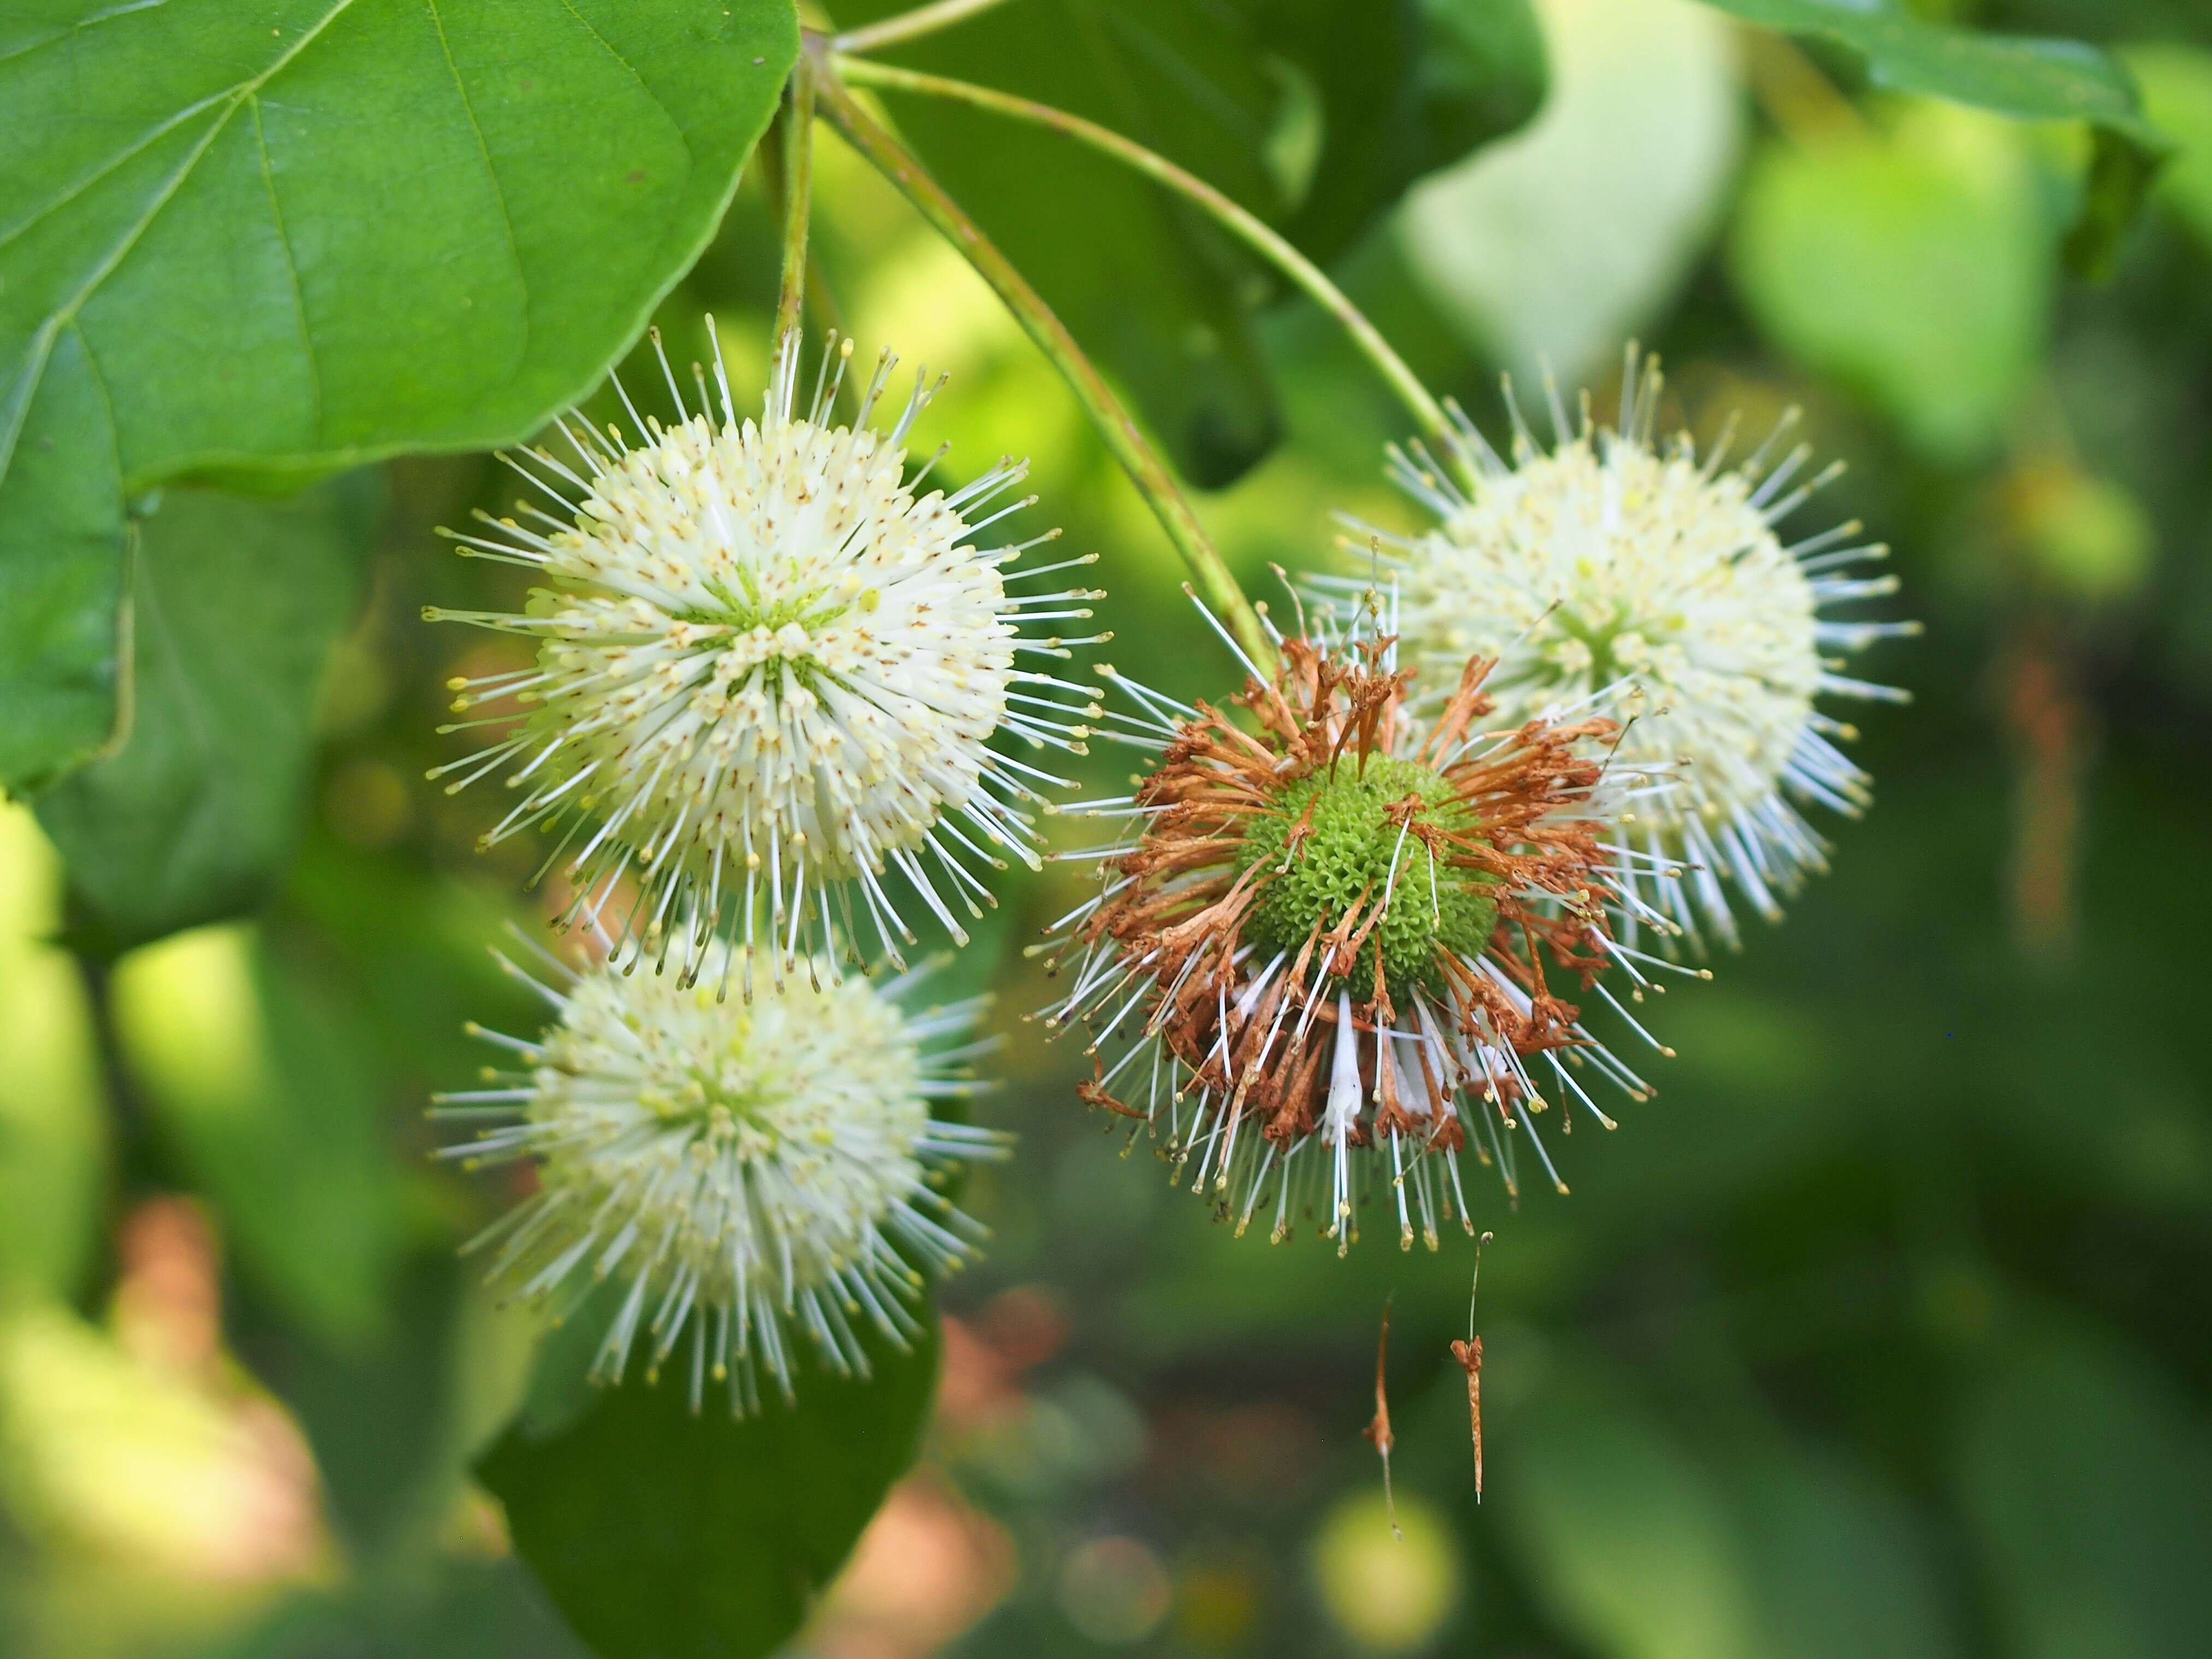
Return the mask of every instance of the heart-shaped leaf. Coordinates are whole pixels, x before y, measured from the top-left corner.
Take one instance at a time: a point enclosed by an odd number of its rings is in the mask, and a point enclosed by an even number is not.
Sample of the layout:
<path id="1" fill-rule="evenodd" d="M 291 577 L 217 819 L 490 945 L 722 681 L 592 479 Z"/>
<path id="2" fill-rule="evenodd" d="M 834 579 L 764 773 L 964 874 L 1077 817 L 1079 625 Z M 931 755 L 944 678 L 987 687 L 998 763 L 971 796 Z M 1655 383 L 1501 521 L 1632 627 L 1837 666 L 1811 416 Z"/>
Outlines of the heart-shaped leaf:
<path id="1" fill-rule="evenodd" d="M 303 475 L 406 447 L 473 448 L 514 439 L 597 378 L 709 237 L 798 48 L 792 0 L 171 0 L 158 5 L 31 0 L 0 25 L 0 782 L 33 785 L 84 761 L 114 729 L 125 495 L 199 471 Z"/>

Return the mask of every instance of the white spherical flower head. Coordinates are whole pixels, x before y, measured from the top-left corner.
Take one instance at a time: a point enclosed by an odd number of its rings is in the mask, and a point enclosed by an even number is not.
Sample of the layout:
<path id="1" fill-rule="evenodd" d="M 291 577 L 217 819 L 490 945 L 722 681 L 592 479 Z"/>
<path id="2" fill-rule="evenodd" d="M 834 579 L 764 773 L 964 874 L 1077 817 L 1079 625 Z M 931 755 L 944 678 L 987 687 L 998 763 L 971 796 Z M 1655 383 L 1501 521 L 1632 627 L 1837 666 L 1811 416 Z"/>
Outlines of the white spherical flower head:
<path id="1" fill-rule="evenodd" d="M 1623 832 L 1643 845 L 1650 895 L 1693 938 L 1702 924 L 1733 943 L 1737 936 L 1723 878 L 1770 919 L 1806 873 L 1822 868 L 1826 846 L 1797 809 L 1812 803 L 1853 815 L 1869 801 L 1868 779 L 1833 744 L 1851 731 L 1815 708 L 1820 695 L 1893 698 L 1900 694 L 1838 673 L 1832 657 L 1913 625 L 1826 620 L 1825 606 L 1893 592 L 1894 579 L 1856 577 L 1848 567 L 1887 554 L 1880 544 L 1853 545 L 1856 523 L 1785 544 L 1776 526 L 1841 468 L 1802 478 L 1810 448 L 1800 446 L 1766 467 L 1794 414 L 1741 466 L 1725 471 L 1726 441 L 1700 460 L 1686 434 L 1663 447 L 1652 441 L 1662 382 L 1655 363 L 1638 372 L 1631 356 L 1620 428 L 1571 428 L 1554 396 L 1555 447 L 1540 448 L 1516 410 L 1510 465 L 1462 421 L 1452 459 L 1474 484 L 1465 491 L 1427 456 L 1393 457 L 1399 482 L 1439 514 L 1437 528 L 1409 540 L 1376 537 L 1364 526 L 1345 544 L 1363 552 L 1383 540 L 1406 641 L 1431 689 L 1450 686 L 1471 656 L 1498 659 L 1485 686 L 1504 719 L 1527 719 L 1612 700 L 1627 721 L 1620 757 L 1644 771 L 1672 770 L 1673 787 L 1635 804 Z M 1354 605 L 1368 580 L 1338 577 L 1324 583 Z"/>
<path id="2" fill-rule="evenodd" d="M 434 774 L 461 773 L 454 788 L 503 767 L 520 797 L 486 840 L 551 827 L 579 893 L 569 919 L 609 917 L 632 949 L 673 953 L 690 978 L 707 939 L 770 937 L 788 957 L 832 921 L 830 897 L 855 888 L 887 952 L 913 939 L 884 879 L 915 894 L 963 941 L 956 911 L 989 899 L 972 866 L 1037 860 L 1025 804 L 1035 784 L 1060 781 L 992 748 L 999 732 L 1081 753 L 1087 731 L 1057 694 L 1074 688 L 1017 665 L 1024 651 L 1067 656 L 1067 641 L 1024 637 L 1024 619 L 1089 617 L 1085 590 L 1014 593 L 1005 568 L 1030 545 L 978 547 L 972 538 L 1012 507 L 970 518 L 1026 475 L 1005 461 L 960 490 L 919 493 L 927 466 L 908 477 L 903 443 L 933 389 L 922 378 L 888 432 L 868 426 L 896 360 L 880 358 L 853 427 L 830 423 L 850 346 L 833 347 L 805 414 L 793 413 L 799 352 L 788 340 L 759 420 L 738 421 L 717 349 L 720 416 L 700 371 L 696 404 L 674 425 L 638 419 L 639 442 L 562 422 L 569 459 L 538 449 L 517 467 L 565 512 L 558 517 L 522 503 L 488 536 L 457 538 L 467 550 L 520 562 L 544 573 L 526 615 L 436 612 L 536 640 L 532 668 L 455 684 L 458 709 L 496 704 L 495 744 Z M 627 880 L 643 894 L 607 911 Z"/>
<path id="3" fill-rule="evenodd" d="M 626 1285 L 593 1369 L 595 1381 L 618 1381 L 639 1346 L 656 1373 L 685 1337 L 695 1405 L 710 1378 L 726 1385 L 735 1411 L 757 1406 L 760 1365 L 791 1395 L 799 1332 L 840 1372 L 866 1375 L 864 1325 L 903 1347 L 921 1329 L 906 1306 L 929 1271 L 957 1266 L 982 1233 L 934 1189 L 949 1163 L 1000 1153 L 1004 1136 L 932 1118 L 932 1102 L 971 1091 L 961 1065 L 975 1046 L 933 1054 L 932 1042 L 973 1025 L 981 999 L 910 1015 L 899 1006 L 918 974 L 879 984 L 858 975 L 837 978 L 833 958 L 813 958 L 744 1001 L 664 975 L 601 967 L 577 973 L 547 957 L 552 982 L 530 978 L 558 1011 L 557 1022 L 534 1042 L 477 1031 L 522 1060 L 521 1070 L 489 1074 L 485 1089 L 441 1097 L 440 1115 L 478 1123 L 477 1138 L 447 1152 L 475 1165 L 528 1159 L 536 1164 L 538 1189 L 471 1244 L 495 1248 L 489 1274 L 534 1298 L 574 1300 L 610 1276 Z"/>

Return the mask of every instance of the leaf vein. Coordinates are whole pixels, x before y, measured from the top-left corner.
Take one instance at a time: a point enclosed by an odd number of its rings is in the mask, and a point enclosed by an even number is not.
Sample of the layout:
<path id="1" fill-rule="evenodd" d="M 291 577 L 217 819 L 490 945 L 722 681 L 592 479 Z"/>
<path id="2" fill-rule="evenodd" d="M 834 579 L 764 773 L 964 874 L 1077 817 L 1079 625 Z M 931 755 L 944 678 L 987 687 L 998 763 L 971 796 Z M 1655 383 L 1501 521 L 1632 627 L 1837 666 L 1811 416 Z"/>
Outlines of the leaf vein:
<path id="1" fill-rule="evenodd" d="M 258 95 L 249 100 L 262 171 L 274 226 L 285 263 L 299 322 L 303 353 L 307 365 L 312 399 L 311 428 L 319 436 L 323 429 L 323 386 L 313 329 L 310 325 L 296 254 L 293 248 L 277 193 Z"/>
<path id="2" fill-rule="evenodd" d="M 530 286 L 504 187 L 477 117 L 464 77 L 453 54 L 437 0 L 425 0 L 425 4 L 481 156 L 494 195 L 521 297 L 521 333 L 514 355 L 518 364 L 527 357 L 531 327 Z"/>
<path id="3" fill-rule="evenodd" d="M 197 114 L 204 112 L 230 95 L 228 88 L 182 108 L 114 154 L 94 169 L 64 188 L 61 193 L 21 220 L 0 232 L 0 248 L 7 246 L 64 207 Z"/>
<path id="4" fill-rule="evenodd" d="M 674 110 L 658 94 L 639 70 L 579 11 L 573 0 L 560 0 L 562 6 L 615 63 L 629 74 L 646 96 L 667 118 L 684 149 L 687 164 L 696 160 L 689 136 Z"/>

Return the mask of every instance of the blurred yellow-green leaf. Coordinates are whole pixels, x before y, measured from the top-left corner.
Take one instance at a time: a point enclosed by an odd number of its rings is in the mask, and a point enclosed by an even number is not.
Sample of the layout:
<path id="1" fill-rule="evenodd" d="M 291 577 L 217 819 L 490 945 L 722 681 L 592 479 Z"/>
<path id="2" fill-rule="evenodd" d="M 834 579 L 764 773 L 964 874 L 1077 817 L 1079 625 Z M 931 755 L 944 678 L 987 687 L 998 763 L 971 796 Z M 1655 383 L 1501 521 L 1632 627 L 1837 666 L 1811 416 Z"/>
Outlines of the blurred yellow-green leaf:
<path id="1" fill-rule="evenodd" d="M 280 949 L 247 927 L 197 928 L 125 957 L 114 974 L 115 1012 L 127 1065 L 148 1098 L 178 1163 L 213 1200 L 244 1266 L 307 1328 L 335 1343 L 370 1340 L 390 1316 L 383 1297 L 405 1246 L 408 1217 L 404 1177 L 391 1159 L 392 1128 L 360 1010 L 343 1000 L 322 966 L 304 951 Z"/>
<path id="2" fill-rule="evenodd" d="M 1508 1537 L 1561 1626 L 1608 1659 L 1753 1659 L 1765 1652 L 1752 1562 L 1719 1483 L 1665 1427 L 1597 1374 L 1562 1360 L 1540 1378 L 1522 1378 L 1509 1395 L 1519 1407 L 1492 1413 L 1493 1491 Z"/>
<path id="3" fill-rule="evenodd" d="M 1935 103 L 1904 106 L 1880 127 L 1833 131 L 1801 147 L 1770 143 L 1753 163 L 1732 236 L 1731 268 L 1747 304 L 1777 344 L 1802 362 L 1861 391 L 1917 447 L 1936 459 L 1960 465 L 1986 455 L 1998 441 L 2034 372 L 2050 313 L 2054 252 L 2027 158 L 2015 130 L 1998 119 Z"/>
<path id="4" fill-rule="evenodd" d="M 2175 154 L 2157 179 L 2157 194 L 2187 225 L 2209 250 L 2212 250 L 2212 52 L 2176 41 L 2135 46 L 2124 49 L 2121 57 L 2141 86 L 2147 114 L 2174 143 Z"/>
<path id="5" fill-rule="evenodd" d="M 2081 42 L 1951 27 L 1925 17 L 1909 0 L 1706 0 L 1748 21 L 1844 46 L 1864 63 L 1870 78 L 1879 86 L 1951 100 L 2025 121 L 2084 121 L 2094 136 L 2087 188 L 2067 246 L 2069 260 L 2085 273 L 2100 274 L 2108 268 L 2149 179 L 2167 152 L 2166 138 L 2144 117 L 2135 84 L 2118 61 Z"/>
<path id="6" fill-rule="evenodd" d="M 0 802 L 0 1303 L 26 1286 L 63 1296 L 73 1293 L 97 1252 L 104 1202 L 106 1097 L 82 977 L 66 952 L 48 942 L 60 922 L 60 863 L 27 807 Z"/>

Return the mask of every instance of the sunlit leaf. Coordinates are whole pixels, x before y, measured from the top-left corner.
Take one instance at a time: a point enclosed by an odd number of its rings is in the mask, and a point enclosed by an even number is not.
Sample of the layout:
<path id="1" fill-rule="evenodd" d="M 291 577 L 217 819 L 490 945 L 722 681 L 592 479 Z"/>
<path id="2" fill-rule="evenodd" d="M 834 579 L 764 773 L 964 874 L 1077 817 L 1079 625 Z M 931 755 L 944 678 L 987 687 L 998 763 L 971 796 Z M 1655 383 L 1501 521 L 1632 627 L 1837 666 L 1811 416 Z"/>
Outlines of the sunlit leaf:
<path id="1" fill-rule="evenodd" d="M 310 951 L 263 940 L 246 927 L 198 928 L 131 953 L 120 962 L 112 983 L 125 1059 L 183 1175 L 214 1203 L 226 1241 L 266 1294 L 319 1340 L 342 1345 L 374 1341 L 389 1316 L 385 1298 L 406 1247 L 406 1211 L 383 1090 L 362 1016 Z"/>
<path id="2" fill-rule="evenodd" d="M 0 1008 L 7 1012 L 0 1022 L 0 1301 L 27 1287 L 63 1297 L 73 1292 L 97 1254 L 104 1207 L 106 1097 L 83 975 L 64 951 L 49 942 L 60 927 L 61 865 L 26 806 L 0 803 Z"/>
<path id="3" fill-rule="evenodd" d="M 1906 110 L 1892 130 L 1842 132 L 1811 148 L 1769 147 L 1754 164 L 1739 208 L 1731 250 L 1733 274 L 1758 323 L 1791 356 L 1863 391 L 1930 456 L 1955 463 L 1978 459 L 2000 440 L 2039 358 L 2053 288 L 2051 242 L 2025 155 L 2006 125 L 1936 103 Z"/>
<path id="4" fill-rule="evenodd" d="M 2157 180 L 2160 197 L 2184 220 L 2208 249 L 2212 249 L 2212 51 L 2175 42 L 2130 47 L 2123 52 L 2124 60 L 2142 87 L 2143 101 L 2151 119 L 2175 142 L 2176 154 Z"/>
<path id="5" fill-rule="evenodd" d="M 590 385 L 709 235 L 797 47 L 790 0 L 454 0 L 438 7 L 398 0 L 175 0 L 161 5 L 32 0 L 0 28 L 0 779 L 16 787 L 63 772 L 100 747 L 115 723 L 115 629 L 122 583 L 125 495 L 202 469 L 311 471 L 406 447 L 471 447 L 511 439 Z"/>
<path id="6" fill-rule="evenodd" d="M 1624 338 L 1653 318 L 1682 278 L 1715 224 L 1740 145 L 1741 99 L 1724 24 L 1680 0 L 1544 0 L 1540 9 L 1554 61 L 1552 96 L 1531 128 L 1415 189 L 1401 220 L 1405 245 L 1425 290 L 1462 336 L 1523 376 L 1548 367 L 1572 381 L 1617 352 Z"/>

